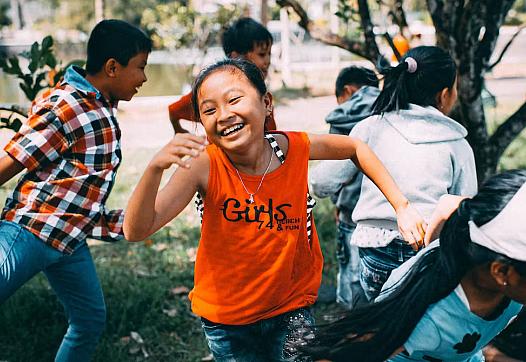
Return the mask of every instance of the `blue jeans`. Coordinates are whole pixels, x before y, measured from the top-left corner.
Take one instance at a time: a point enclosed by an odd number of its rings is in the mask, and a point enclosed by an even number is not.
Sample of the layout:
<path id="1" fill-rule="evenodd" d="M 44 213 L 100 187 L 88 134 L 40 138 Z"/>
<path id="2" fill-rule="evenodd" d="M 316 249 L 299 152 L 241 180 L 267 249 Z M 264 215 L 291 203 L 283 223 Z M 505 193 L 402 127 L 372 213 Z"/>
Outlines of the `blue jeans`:
<path id="1" fill-rule="evenodd" d="M 68 320 L 69 326 L 54 360 L 58 362 L 71 361 L 90 361 L 93 353 L 105 326 L 106 310 L 103 295 L 92 258 L 86 243 L 81 244 L 72 255 L 67 255 L 60 252 L 47 245 L 28 230 L 12 222 L 0 221 L 0 305 L 26 282 L 39 272 L 43 271 L 54 291 L 63 305 Z"/>
<path id="2" fill-rule="evenodd" d="M 385 247 L 359 248 L 360 260 L 361 263 L 360 282 L 368 301 L 374 300 L 380 293 L 382 287 L 389 277 L 391 271 L 399 266 L 404 262 L 418 253 L 412 249 L 412 247 L 403 240 L 395 239 Z"/>
<path id="3" fill-rule="evenodd" d="M 340 221 L 338 225 L 337 246 L 336 254 L 339 264 L 339 268 L 337 278 L 337 302 L 350 309 L 361 300 L 363 300 L 363 290 L 360 284 L 360 266 L 359 247 L 350 244 L 351 237 L 355 229 L 356 225 L 347 223 Z"/>
<path id="4" fill-rule="evenodd" d="M 210 349 L 216 362 L 256 362 L 279 361 L 311 361 L 310 358 L 299 356 L 294 343 L 307 334 L 311 333 L 314 325 L 314 320 L 309 310 L 305 307 L 273 317 L 247 325 L 227 325 L 215 323 L 202 318 L 202 326 Z"/>

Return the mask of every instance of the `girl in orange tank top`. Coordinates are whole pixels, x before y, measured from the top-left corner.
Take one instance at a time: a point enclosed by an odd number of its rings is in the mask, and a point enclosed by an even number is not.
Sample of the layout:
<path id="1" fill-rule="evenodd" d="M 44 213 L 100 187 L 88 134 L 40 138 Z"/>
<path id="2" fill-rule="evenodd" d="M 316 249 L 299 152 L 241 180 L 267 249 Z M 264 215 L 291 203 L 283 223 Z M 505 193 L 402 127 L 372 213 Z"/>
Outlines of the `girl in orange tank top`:
<path id="1" fill-rule="evenodd" d="M 188 133 L 176 134 L 173 140 L 154 156 L 130 199 L 124 221 L 125 236 L 129 241 L 145 239 L 178 215 L 197 193 L 202 219 L 202 231 L 195 265 L 194 288 L 190 294 L 193 311 L 202 318 L 202 325 L 210 348 L 216 361 L 296 361 L 293 341 L 297 336 L 296 332 L 310 327 L 314 322 L 307 308 L 315 302 L 321 278 L 323 260 L 311 212 L 314 202 L 309 194 L 307 182 L 308 161 L 324 159 L 352 159 L 371 180 L 379 187 L 396 211 L 400 230 L 408 242 L 423 244 L 424 225 L 421 217 L 409 204 L 379 160 L 363 142 L 347 136 L 306 134 L 301 132 L 276 132 L 266 135 L 264 129 L 265 120 L 272 112 L 272 99 L 267 90 L 260 71 L 252 63 L 240 60 L 225 59 L 203 70 L 195 81 L 192 96 L 194 112 L 205 128 L 208 140 Z M 163 189 L 159 190 L 162 173 L 174 163 L 179 166 Z"/>

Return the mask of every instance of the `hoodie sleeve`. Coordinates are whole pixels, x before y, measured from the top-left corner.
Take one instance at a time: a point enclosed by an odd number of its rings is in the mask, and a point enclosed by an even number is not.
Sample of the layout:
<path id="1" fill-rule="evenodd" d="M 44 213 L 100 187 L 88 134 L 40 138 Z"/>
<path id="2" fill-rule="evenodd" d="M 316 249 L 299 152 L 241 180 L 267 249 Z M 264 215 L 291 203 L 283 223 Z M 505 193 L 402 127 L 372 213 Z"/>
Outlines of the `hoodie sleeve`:
<path id="1" fill-rule="evenodd" d="M 478 192 L 478 185 L 475 161 L 473 151 L 467 142 L 468 141 L 463 140 L 460 146 L 455 153 L 458 158 L 453 166 L 453 181 L 449 193 L 454 195 L 458 195 L 472 197 Z"/>
<path id="2" fill-rule="evenodd" d="M 329 160 L 325 161 L 321 161 L 312 171 L 309 178 L 310 180 L 312 190 L 316 196 L 323 198 L 333 195 L 340 191 L 342 187 L 351 181 L 356 173 L 357 169 L 353 162 L 349 160 Z"/>
<path id="3" fill-rule="evenodd" d="M 351 160 L 328 160 L 324 161 L 320 161 L 313 169 L 310 173 L 309 179 L 313 193 L 317 196 L 322 198 L 331 196 L 339 192 L 343 187 L 351 182 L 359 170 Z M 367 143 L 368 137 L 368 130 L 370 126 L 365 120 L 357 124 L 352 130 L 349 136 L 352 137 L 357 138 Z"/>

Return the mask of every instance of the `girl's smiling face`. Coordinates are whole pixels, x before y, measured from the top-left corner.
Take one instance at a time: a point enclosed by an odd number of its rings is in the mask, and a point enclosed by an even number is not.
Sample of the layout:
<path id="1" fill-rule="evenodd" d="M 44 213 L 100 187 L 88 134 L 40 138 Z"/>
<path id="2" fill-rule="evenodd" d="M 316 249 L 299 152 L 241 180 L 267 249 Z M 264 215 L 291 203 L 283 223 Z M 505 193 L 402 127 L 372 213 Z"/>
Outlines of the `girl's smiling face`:
<path id="1" fill-rule="evenodd" d="M 241 70 L 231 66 L 227 66 L 216 70 L 206 77 L 199 88 L 197 97 L 199 113 L 199 117 L 206 131 L 209 140 L 227 151 L 243 150 L 257 139 L 263 138 L 265 117 L 270 114 L 272 104 L 268 93 L 262 96 Z"/>

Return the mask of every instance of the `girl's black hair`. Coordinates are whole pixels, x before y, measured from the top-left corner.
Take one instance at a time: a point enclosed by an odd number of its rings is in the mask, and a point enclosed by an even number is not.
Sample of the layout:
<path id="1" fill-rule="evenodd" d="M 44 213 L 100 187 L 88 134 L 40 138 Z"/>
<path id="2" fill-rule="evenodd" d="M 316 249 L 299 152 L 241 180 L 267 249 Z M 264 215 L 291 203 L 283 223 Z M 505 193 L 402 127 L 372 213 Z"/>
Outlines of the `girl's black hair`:
<path id="1" fill-rule="evenodd" d="M 261 96 L 265 95 L 267 93 L 267 89 L 262 72 L 254 63 L 245 60 L 228 58 L 227 59 L 221 60 L 201 70 L 201 71 L 195 80 L 192 89 L 192 107 L 195 119 L 200 121 L 199 107 L 198 102 L 198 93 L 201 86 L 205 79 L 214 72 L 225 69 L 234 72 L 239 71 L 244 74 Z"/>
<path id="2" fill-rule="evenodd" d="M 445 51 L 435 46 L 420 46 L 411 49 L 406 53 L 397 66 L 393 67 L 387 67 L 379 72 L 384 75 L 384 84 L 382 90 L 373 106 L 373 114 L 378 114 L 403 109 L 408 109 L 410 103 L 424 107 L 429 106 L 436 106 L 436 94 L 446 88 L 450 89 L 454 86 L 456 75 L 456 66 L 450 55 Z M 409 72 L 409 63 L 405 61 L 409 56 L 416 61 L 417 67 L 416 71 L 412 73 Z"/>
<path id="3" fill-rule="evenodd" d="M 504 207 L 526 181 L 526 170 L 514 170 L 493 177 L 486 182 L 474 198 L 464 200 L 457 211 L 448 219 L 440 235 L 440 246 L 430 250 L 417 260 L 404 279 L 394 287 L 390 295 L 381 301 L 349 311 L 346 316 L 332 323 L 318 327 L 314 341 L 307 336 L 303 342 L 308 344 L 299 348 L 316 358 L 324 358 L 334 361 L 384 361 L 405 343 L 429 306 L 450 294 L 458 285 L 465 274 L 474 267 L 497 260 L 513 265 L 521 275 L 526 275 L 526 263 L 511 259 L 471 242 L 468 225 L 469 220 L 480 226 L 493 219 Z"/>

